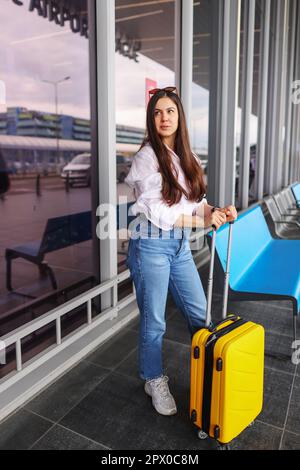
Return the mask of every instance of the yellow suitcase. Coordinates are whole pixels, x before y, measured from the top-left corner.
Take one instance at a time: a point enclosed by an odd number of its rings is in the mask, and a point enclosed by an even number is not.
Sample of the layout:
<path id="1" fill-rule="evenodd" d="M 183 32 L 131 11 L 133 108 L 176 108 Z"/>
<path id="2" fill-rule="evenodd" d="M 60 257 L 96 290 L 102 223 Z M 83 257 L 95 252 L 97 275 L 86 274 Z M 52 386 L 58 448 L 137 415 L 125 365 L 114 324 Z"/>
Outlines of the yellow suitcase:
<path id="1" fill-rule="evenodd" d="M 227 444 L 240 434 L 243 430 L 251 424 L 262 410 L 263 400 L 264 350 L 264 328 L 260 325 L 242 319 L 236 316 L 226 316 L 229 274 L 232 223 L 229 234 L 227 265 L 225 279 L 222 321 L 213 327 L 209 327 L 211 323 L 211 314 L 212 286 L 216 230 L 213 231 L 210 269 L 208 289 L 206 327 L 195 333 L 192 340 L 191 361 L 190 408 L 190 416 L 192 421 L 200 430 L 198 434 L 200 438 L 212 437 L 220 443 L 222 448 L 228 448 Z"/>

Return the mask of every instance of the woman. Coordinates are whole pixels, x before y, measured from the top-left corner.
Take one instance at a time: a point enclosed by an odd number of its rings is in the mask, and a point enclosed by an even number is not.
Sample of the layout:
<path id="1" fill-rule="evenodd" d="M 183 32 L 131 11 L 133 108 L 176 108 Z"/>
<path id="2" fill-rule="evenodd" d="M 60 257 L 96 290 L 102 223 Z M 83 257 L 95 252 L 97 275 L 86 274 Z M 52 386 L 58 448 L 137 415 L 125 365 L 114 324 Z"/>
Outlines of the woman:
<path id="1" fill-rule="evenodd" d="M 162 341 L 165 330 L 165 311 L 168 289 L 186 320 L 191 334 L 205 326 L 206 300 L 201 281 L 192 256 L 189 244 L 189 236 L 192 228 L 215 225 L 217 229 L 227 221 L 236 219 L 237 215 L 234 207 L 230 206 L 220 209 L 208 205 L 205 196 L 205 186 L 201 167 L 191 150 L 183 107 L 174 87 L 153 90 L 147 109 L 147 136 L 135 158 L 125 182 L 135 190 L 136 202 L 130 210 L 133 215 L 140 214 L 136 228 L 130 239 L 127 261 L 135 287 L 137 300 L 140 312 L 139 356 L 140 377 L 145 380 L 145 393 L 152 397 L 152 403 L 157 412 L 164 415 L 173 415 L 177 411 L 175 401 L 169 390 L 167 377 L 163 374 L 162 357 Z"/>

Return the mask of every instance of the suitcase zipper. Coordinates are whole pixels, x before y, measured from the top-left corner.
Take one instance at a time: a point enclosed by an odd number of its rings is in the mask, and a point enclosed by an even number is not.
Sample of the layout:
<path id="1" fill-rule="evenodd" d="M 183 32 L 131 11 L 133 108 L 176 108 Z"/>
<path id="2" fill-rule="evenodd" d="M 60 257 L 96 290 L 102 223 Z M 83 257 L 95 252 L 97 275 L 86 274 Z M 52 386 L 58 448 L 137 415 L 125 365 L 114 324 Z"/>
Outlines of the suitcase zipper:
<path id="1" fill-rule="evenodd" d="M 214 357 L 214 348 L 216 343 L 218 339 L 242 325 L 248 322 L 242 319 L 240 319 L 218 331 L 213 333 L 208 339 L 205 345 L 204 373 L 203 397 L 202 410 L 202 430 L 209 435 L 210 425 L 211 404 L 212 388 L 213 373 Z M 217 439 L 220 431 L 219 427 L 214 437 Z"/>

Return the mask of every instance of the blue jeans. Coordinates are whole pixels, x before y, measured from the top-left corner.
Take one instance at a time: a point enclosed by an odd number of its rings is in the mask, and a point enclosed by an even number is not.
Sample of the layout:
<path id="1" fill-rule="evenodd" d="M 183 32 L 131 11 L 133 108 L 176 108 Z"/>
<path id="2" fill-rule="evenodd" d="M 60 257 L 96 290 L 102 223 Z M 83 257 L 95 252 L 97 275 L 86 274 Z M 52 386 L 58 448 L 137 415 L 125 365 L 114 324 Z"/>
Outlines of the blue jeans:
<path id="1" fill-rule="evenodd" d="M 135 237 L 130 239 L 128 250 L 127 262 L 135 287 L 138 306 L 140 311 L 139 358 L 140 377 L 146 380 L 157 378 L 163 375 L 162 354 L 162 341 L 166 329 L 165 312 L 168 290 L 169 289 L 177 306 L 185 318 L 191 335 L 201 328 L 205 326 L 206 299 L 198 272 L 193 259 L 189 244 L 190 229 L 178 229 L 167 231 L 157 228 L 147 221 L 136 227 L 140 231 L 135 232 Z M 148 236 L 152 230 L 152 237 Z"/>

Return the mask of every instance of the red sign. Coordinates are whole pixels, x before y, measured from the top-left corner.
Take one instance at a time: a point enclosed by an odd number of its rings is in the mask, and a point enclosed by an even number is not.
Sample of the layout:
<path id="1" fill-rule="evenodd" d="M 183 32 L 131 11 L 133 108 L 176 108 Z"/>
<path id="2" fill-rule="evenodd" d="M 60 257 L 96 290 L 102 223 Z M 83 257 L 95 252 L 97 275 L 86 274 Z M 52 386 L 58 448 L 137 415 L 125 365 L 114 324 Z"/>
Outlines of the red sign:
<path id="1" fill-rule="evenodd" d="M 149 94 L 149 91 L 155 88 L 157 88 L 157 82 L 153 80 L 146 78 L 145 85 L 145 90 L 146 94 L 145 98 L 146 106 L 147 107 L 150 98 Z"/>

